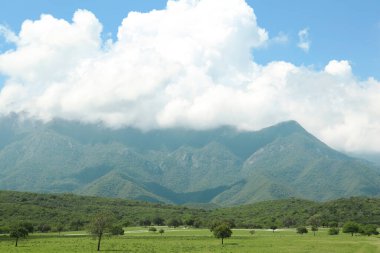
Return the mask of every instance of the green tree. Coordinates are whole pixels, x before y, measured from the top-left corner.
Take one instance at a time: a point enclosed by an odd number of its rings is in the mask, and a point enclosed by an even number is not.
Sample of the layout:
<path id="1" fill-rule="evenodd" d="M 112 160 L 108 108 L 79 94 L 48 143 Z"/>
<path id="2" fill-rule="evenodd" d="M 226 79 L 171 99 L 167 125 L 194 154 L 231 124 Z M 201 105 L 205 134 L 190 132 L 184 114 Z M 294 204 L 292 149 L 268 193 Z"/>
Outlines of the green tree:
<path id="1" fill-rule="evenodd" d="M 248 232 L 252 235 L 256 234 L 255 233 L 255 230 L 251 230 Z"/>
<path id="2" fill-rule="evenodd" d="M 145 218 L 141 220 L 140 221 L 139 223 L 141 227 L 142 226 L 146 227 L 151 225 L 152 223 L 151 219 L 146 217 L 147 218 Z"/>
<path id="3" fill-rule="evenodd" d="M 114 235 L 124 235 L 124 231 L 125 232 L 123 228 L 121 226 L 117 225 L 113 226 L 112 226 L 110 230 L 111 234 Z"/>
<path id="4" fill-rule="evenodd" d="M 277 228 L 277 226 L 276 225 L 272 225 L 271 227 L 270 225 L 270 229 L 272 229 L 273 234 L 274 232 Z"/>
<path id="5" fill-rule="evenodd" d="M 153 221 L 152 221 L 154 225 L 160 226 L 164 225 L 165 221 L 164 219 L 158 216 L 157 215 L 154 219 L 153 217 Z"/>
<path id="6" fill-rule="evenodd" d="M 148 231 L 151 232 L 155 233 L 157 230 L 155 227 L 149 227 Z"/>
<path id="7" fill-rule="evenodd" d="M 34 231 L 34 227 L 32 223 L 28 222 L 24 222 L 20 223 L 20 226 L 25 227 L 23 228 L 27 229 L 28 233 L 33 233 Z"/>
<path id="8" fill-rule="evenodd" d="M 106 232 L 108 232 L 111 228 L 113 221 L 112 215 L 111 215 L 107 213 L 100 213 L 96 215 L 95 215 L 91 221 L 89 225 L 89 230 L 90 234 L 97 238 L 98 242 L 97 247 L 97 251 L 100 251 L 101 242 L 102 238 Z"/>
<path id="9" fill-rule="evenodd" d="M 377 230 L 377 226 L 372 224 L 368 224 L 366 225 L 361 225 L 359 229 L 359 233 L 362 233 L 360 234 L 370 236 L 373 235 L 377 235 L 380 233 Z"/>
<path id="10" fill-rule="evenodd" d="M 302 235 L 306 233 L 308 233 L 308 229 L 305 227 L 298 227 L 297 229 L 297 233 L 301 234 Z"/>
<path id="11" fill-rule="evenodd" d="M 160 235 L 162 236 L 165 231 L 165 230 L 161 228 L 159 231 Z"/>
<path id="12" fill-rule="evenodd" d="M 318 226 L 313 225 L 311 228 L 311 231 L 313 231 L 313 235 L 315 236 L 317 231 L 318 231 Z"/>
<path id="13" fill-rule="evenodd" d="M 224 238 L 227 238 L 231 237 L 232 233 L 232 232 L 230 228 L 227 224 L 222 224 L 215 227 L 214 227 L 212 231 L 215 237 L 218 238 L 222 239 L 222 244 L 223 246 Z"/>
<path id="14" fill-rule="evenodd" d="M 24 227 L 20 224 L 16 225 L 13 225 L 15 226 L 11 227 L 9 236 L 11 237 L 9 238 L 14 238 L 15 240 L 15 247 L 19 246 L 18 245 L 18 240 L 21 238 L 26 238 L 28 236 L 28 232 L 27 228 Z"/>
<path id="15" fill-rule="evenodd" d="M 175 218 L 173 218 L 169 220 L 167 224 L 169 227 L 177 227 L 181 225 L 181 221 L 180 223 L 179 219 Z"/>
<path id="16" fill-rule="evenodd" d="M 355 233 L 358 233 L 359 231 L 359 224 L 349 221 L 351 222 L 346 222 L 343 227 L 343 233 L 351 233 L 352 237 Z"/>
<path id="17" fill-rule="evenodd" d="M 64 225 L 62 224 L 57 225 L 57 229 L 56 227 L 58 234 L 59 232 L 59 236 L 63 230 L 64 232 Z"/>
<path id="18" fill-rule="evenodd" d="M 41 223 L 43 224 L 39 224 L 37 228 L 39 232 L 43 233 L 47 233 L 47 232 L 51 231 L 51 226 L 49 224 Z"/>
<path id="19" fill-rule="evenodd" d="M 329 235 L 338 235 L 340 230 L 338 229 L 340 228 L 333 227 L 329 229 L 328 232 Z"/>
<path id="20" fill-rule="evenodd" d="M 81 230 L 84 226 L 85 222 L 82 220 L 79 219 L 72 221 L 70 225 L 70 228 L 75 231 L 77 231 Z"/>

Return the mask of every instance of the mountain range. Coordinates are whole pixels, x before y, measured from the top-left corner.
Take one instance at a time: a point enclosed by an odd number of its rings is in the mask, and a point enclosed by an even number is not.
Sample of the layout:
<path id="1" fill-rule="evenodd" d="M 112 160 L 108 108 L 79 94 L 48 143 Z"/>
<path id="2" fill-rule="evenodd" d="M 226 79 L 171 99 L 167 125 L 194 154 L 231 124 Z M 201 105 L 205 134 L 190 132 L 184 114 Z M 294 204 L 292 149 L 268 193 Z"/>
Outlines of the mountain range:
<path id="1" fill-rule="evenodd" d="M 259 131 L 239 131 L 231 127 L 224 127 L 208 130 L 195 130 L 179 128 L 144 131 L 132 128 L 111 129 L 99 124 L 90 124 L 61 120 L 55 120 L 45 123 L 34 120 L 21 120 L 17 114 L 0 118 L 0 189 L 39 192 L 72 192 L 77 194 L 125 198 L 176 204 L 200 204 L 229 206 L 252 203 L 263 200 L 282 199 L 293 197 L 321 201 L 353 196 L 380 196 L 380 167 L 368 161 L 348 156 L 331 148 L 306 131 L 301 125 L 294 121 L 283 122 Z"/>

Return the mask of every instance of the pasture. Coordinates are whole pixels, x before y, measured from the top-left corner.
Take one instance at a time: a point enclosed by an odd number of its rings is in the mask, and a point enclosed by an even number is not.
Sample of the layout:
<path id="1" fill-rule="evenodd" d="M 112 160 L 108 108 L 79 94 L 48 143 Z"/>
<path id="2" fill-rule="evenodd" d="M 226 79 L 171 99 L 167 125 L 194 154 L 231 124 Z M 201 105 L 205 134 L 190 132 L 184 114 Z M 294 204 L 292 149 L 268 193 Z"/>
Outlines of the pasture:
<path id="1" fill-rule="evenodd" d="M 300 235 L 295 232 L 295 229 L 278 230 L 273 233 L 271 230 L 255 230 L 255 234 L 251 235 L 248 229 L 237 229 L 233 230 L 232 237 L 224 240 L 224 245 L 221 245 L 221 240 L 214 238 L 211 232 L 206 229 L 156 227 L 165 229 L 163 236 L 158 233 L 148 232 L 148 228 L 140 227 L 125 228 L 125 235 L 119 236 L 105 237 L 102 241 L 101 248 L 101 252 L 158 253 L 183 252 L 206 253 L 216 252 L 227 253 L 298 253 L 318 253 L 322 252 L 337 253 L 380 253 L 380 236 L 353 236 L 346 234 L 340 234 L 336 236 L 329 236 L 326 229 L 320 229 L 314 237 L 310 231 L 308 234 Z M 13 240 L 9 239 L 6 235 L 0 236 L 0 252 L 8 253 L 25 252 L 31 253 L 56 252 L 96 252 L 96 243 L 97 241 L 84 232 L 65 232 L 60 235 L 57 233 L 33 233 L 26 239 L 19 240 L 19 246 L 16 248 Z"/>

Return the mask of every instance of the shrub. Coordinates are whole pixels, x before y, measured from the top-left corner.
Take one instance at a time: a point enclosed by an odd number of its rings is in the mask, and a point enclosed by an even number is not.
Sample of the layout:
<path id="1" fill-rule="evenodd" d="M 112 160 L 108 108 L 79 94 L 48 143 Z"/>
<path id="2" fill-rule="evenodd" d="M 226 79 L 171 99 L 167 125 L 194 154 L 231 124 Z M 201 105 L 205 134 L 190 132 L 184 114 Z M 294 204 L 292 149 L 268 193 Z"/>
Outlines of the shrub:
<path id="1" fill-rule="evenodd" d="M 151 232 L 155 232 L 158 230 L 154 227 L 149 227 L 148 231 Z"/>
<path id="2" fill-rule="evenodd" d="M 122 227 L 120 226 L 113 226 L 110 231 L 112 235 L 124 235 L 124 231 Z"/>
<path id="3" fill-rule="evenodd" d="M 301 234 L 302 235 L 306 233 L 308 233 L 308 229 L 305 227 L 298 227 L 297 229 L 297 233 Z"/>
<path id="4" fill-rule="evenodd" d="M 340 231 L 339 228 L 333 227 L 329 229 L 328 232 L 329 235 L 338 235 Z"/>

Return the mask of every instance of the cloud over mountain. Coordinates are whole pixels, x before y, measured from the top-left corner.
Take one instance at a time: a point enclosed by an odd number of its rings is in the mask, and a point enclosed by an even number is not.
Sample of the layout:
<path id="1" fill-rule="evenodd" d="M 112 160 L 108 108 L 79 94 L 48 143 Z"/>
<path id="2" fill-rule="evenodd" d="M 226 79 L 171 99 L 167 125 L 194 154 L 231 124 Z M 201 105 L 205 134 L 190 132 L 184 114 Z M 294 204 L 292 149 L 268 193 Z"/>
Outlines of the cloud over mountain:
<path id="1" fill-rule="evenodd" d="M 15 44 L 15 50 L 0 53 L 0 73 L 8 77 L 0 93 L 0 115 L 15 112 L 46 120 L 57 117 L 88 122 L 102 122 L 112 127 L 131 126 L 145 129 L 178 126 L 197 128 L 209 128 L 228 124 L 243 129 L 257 129 L 289 119 L 297 120 L 314 134 L 334 147 L 351 151 L 380 151 L 380 82 L 371 78 L 362 82 L 353 75 L 348 61 L 331 60 L 322 71 L 286 62 L 275 61 L 263 66 L 254 61 L 255 50 L 266 45 L 270 39 L 267 31 L 258 25 L 253 9 L 242 0 L 169 0 L 165 10 L 155 10 L 148 13 L 130 12 L 120 26 L 115 41 L 101 39 L 102 25 L 93 13 L 85 10 L 77 10 L 71 22 L 43 14 L 39 20 L 24 22 L 19 33 L 12 40 Z"/>

